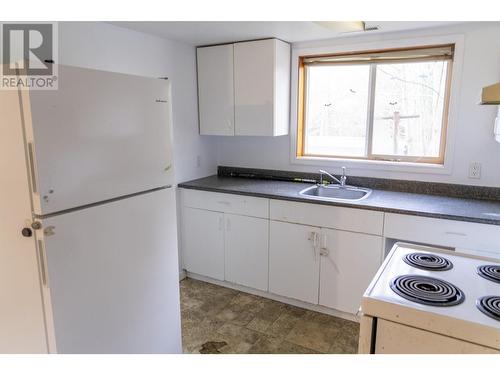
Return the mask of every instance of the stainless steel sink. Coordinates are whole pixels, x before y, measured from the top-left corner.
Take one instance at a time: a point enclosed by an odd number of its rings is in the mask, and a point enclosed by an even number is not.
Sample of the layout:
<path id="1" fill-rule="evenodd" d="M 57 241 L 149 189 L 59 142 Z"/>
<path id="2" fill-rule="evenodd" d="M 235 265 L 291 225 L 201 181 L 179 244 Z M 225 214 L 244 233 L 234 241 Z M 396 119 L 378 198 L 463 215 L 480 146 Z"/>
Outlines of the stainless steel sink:
<path id="1" fill-rule="evenodd" d="M 329 185 L 324 186 L 322 185 L 314 185 L 299 192 L 299 194 L 305 197 L 318 200 L 335 201 L 359 201 L 366 198 L 371 194 L 372 190 L 367 188 L 363 188 L 351 186 Z"/>

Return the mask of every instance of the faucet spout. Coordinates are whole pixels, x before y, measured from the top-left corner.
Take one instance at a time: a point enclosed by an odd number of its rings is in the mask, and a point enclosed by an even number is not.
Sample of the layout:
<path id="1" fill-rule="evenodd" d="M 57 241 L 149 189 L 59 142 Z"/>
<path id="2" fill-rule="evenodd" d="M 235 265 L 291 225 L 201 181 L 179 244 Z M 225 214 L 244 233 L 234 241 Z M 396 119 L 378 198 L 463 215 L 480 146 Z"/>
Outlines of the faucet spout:
<path id="1" fill-rule="evenodd" d="M 319 170 L 320 174 L 320 185 L 323 185 L 323 175 L 326 175 L 332 179 L 332 180 L 337 182 L 341 187 L 345 187 L 346 185 L 347 178 L 346 173 L 346 167 L 342 167 L 342 174 L 339 180 L 338 178 L 337 178 L 328 172 L 324 170 L 321 169 Z"/>
<path id="2" fill-rule="evenodd" d="M 319 170 L 320 174 L 320 183 L 322 186 L 323 182 L 323 175 L 326 175 L 341 185 L 342 185 L 341 180 L 338 179 L 334 176 L 328 172 L 324 170 L 320 169 L 322 170 Z"/>

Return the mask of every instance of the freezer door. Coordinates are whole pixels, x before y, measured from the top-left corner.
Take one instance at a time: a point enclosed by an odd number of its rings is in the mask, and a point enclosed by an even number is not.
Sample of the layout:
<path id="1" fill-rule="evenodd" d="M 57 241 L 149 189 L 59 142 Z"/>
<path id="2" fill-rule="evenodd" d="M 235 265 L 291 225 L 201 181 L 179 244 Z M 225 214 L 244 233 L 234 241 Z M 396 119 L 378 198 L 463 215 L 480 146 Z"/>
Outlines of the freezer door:
<path id="1" fill-rule="evenodd" d="M 181 353 L 181 341 L 175 192 L 171 189 L 163 189 L 106 204 L 79 210 L 43 220 L 44 238 L 57 351 L 61 353 Z"/>
<path id="2" fill-rule="evenodd" d="M 169 86 L 166 80 L 151 78 L 59 65 L 58 90 L 24 91 L 22 100 L 27 137 L 31 145 L 32 161 L 36 182 L 35 213 L 43 215 L 171 184 L 173 180 L 171 153 L 171 132 Z"/>

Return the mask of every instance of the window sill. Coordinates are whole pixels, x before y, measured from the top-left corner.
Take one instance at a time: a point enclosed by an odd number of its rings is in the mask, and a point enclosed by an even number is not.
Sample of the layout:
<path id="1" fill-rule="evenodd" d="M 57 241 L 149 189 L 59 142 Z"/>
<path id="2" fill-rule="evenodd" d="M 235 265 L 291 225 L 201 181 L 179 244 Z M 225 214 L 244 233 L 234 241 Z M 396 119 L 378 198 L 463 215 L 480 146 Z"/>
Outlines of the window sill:
<path id="1" fill-rule="evenodd" d="M 291 163 L 297 165 L 305 165 L 323 167 L 339 168 L 343 166 L 352 169 L 372 170 L 393 172 L 408 173 L 440 174 L 449 175 L 451 174 L 451 166 L 446 164 L 440 164 L 419 163 L 407 162 L 403 162 L 376 160 L 352 159 L 335 158 L 313 157 L 302 157 L 292 156 Z"/>

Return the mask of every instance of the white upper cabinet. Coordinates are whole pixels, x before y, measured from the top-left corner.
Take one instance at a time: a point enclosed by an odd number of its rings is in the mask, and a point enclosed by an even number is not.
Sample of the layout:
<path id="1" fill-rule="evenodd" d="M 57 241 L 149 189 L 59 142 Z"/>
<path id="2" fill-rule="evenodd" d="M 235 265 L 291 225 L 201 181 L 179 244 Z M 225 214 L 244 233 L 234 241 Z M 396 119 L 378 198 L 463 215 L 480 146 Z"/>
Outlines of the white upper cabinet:
<path id="1" fill-rule="evenodd" d="M 200 134 L 205 135 L 234 135 L 235 128 L 234 123 L 234 94 L 233 71 L 233 44 L 199 48 L 197 49 L 199 112 L 200 130 Z"/>
<path id="2" fill-rule="evenodd" d="M 290 88 L 289 84 L 290 70 L 290 44 L 274 39 L 239 43 L 234 44 L 234 76 L 235 98 L 235 135 L 265 136 L 276 136 L 288 134 L 289 98 Z"/>
<path id="3" fill-rule="evenodd" d="M 198 79 L 200 134 L 207 135 L 279 136 L 288 134 L 289 123 L 290 81 L 290 44 L 276 39 L 261 40 L 208 47 L 198 48 Z"/>

